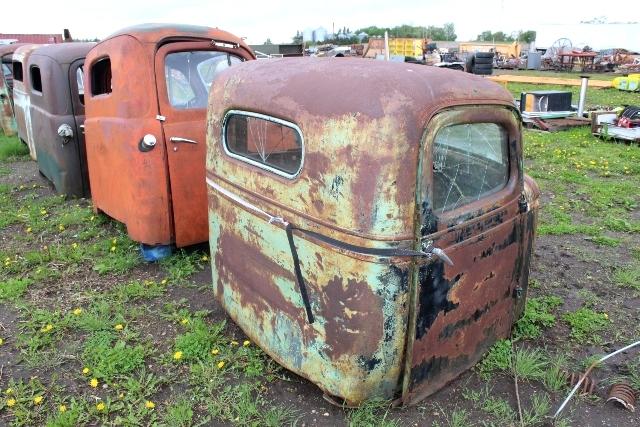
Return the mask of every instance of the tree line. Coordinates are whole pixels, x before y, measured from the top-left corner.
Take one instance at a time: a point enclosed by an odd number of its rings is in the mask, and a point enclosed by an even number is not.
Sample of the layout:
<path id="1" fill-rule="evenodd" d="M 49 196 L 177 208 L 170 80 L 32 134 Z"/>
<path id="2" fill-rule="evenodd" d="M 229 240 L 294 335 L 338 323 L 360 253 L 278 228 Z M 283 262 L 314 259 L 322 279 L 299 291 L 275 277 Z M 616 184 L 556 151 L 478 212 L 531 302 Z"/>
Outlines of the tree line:
<path id="1" fill-rule="evenodd" d="M 439 41 L 455 41 L 457 38 L 454 23 L 446 23 L 442 26 L 423 26 L 401 25 L 393 27 L 383 27 L 371 26 L 358 29 L 352 32 L 347 26 L 341 28 L 334 34 L 329 36 L 324 43 L 345 44 L 351 44 L 368 41 L 369 37 L 383 37 L 386 30 L 390 37 L 407 38 L 424 38 Z M 494 32 L 487 30 L 478 35 L 476 41 L 507 42 L 519 41 L 529 43 L 535 40 L 536 36 L 536 32 L 531 30 L 524 31 L 522 30 L 509 34 L 500 31 Z M 302 43 L 302 34 L 299 30 L 292 39 L 294 43 Z M 366 34 L 364 38 L 359 35 Z"/>

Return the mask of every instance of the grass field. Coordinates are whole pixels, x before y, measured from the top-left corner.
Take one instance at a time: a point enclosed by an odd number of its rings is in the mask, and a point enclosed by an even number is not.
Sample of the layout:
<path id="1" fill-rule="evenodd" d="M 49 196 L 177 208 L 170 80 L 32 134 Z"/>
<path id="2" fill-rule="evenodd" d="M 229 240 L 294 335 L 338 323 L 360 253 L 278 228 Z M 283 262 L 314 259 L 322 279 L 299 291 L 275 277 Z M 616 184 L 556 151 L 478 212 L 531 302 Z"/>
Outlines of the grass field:
<path id="1" fill-rule="evenodd" d="M 404 409 L 390 409 L 387 402 L 372 401 L 358 409 L 343 409 L 326 403 L 317 387 L 279 367 L 243 335 L 213 298 L 207 246 L 180 251 L 158 264 L 142 264 L 135 244 L 127 237 L 124 228 L 107 217 L 93 213 L 89 200 L 67 200 L 54 194 L 23 147 L 12 138 L 0 138 L 0 423 L 14 426 L 139 425 L 178 426 L 205 425 L 269 426 L 293 425 L 362 426 L 541 426 L 567 394 L 566 372 L 579 372 L 595 357 L 640 338 L 640 146 L 598 141 L 585 128 L 552 134 L 525 132 L 526 172 L 536 178 L 542 189 L 542 208 L 526 310 L 509 340 L 499 341 L 480 364 L 419 405 Z M 594 395 L 576 397 L 556 425 L 639 425 L 639 415 L 603 403 L 609 383 L 623 379 L 640 389 L 640 357 L 633 351 L 594 371 L 599 385 Z M 518 377 L 522 408 L 521 420 L 514 390 L 514 376 Z"/>

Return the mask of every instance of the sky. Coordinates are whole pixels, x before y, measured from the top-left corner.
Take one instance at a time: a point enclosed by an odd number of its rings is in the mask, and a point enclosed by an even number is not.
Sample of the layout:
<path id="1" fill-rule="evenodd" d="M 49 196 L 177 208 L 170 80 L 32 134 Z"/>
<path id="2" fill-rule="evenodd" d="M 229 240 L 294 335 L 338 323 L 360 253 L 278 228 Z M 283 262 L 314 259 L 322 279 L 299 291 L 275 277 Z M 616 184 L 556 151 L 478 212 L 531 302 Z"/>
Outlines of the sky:
<path id="1" fill-rule="evenodd" d="M 403 24 L 441 26 L 447 22 L 454 22 L 458 40 L 473 40 L 484 30 L 511 32 L 532 29 L 539 25 L 574 23 L 603 16 L 610 22 L 640 22 L 640 9 L 629 7 L 630 2 L 619 3 L 619 7 L 608 7 L 606 2 L 590 0 L 538 0 L 525 2 L 516 0 L 479 0 L 475 1 L 443 0 L 346 1 L 342 0 L 302 1 L 285 0 L 271 1 L 240 0 L 236 1 L 186 0 L 156 0 L 152 1 L 124 0 L 95 1 L 87 0 L 65 0 L 58 2 L 30 0 L 28 7 L 32 13 L 22 15 L 24 19 L 1 20 L 0 33 L 61 33 L 63 28 L 69 28 L 74 38 L 103 38 L 121 28 L 142 23 L 161 22 L 180 23 L 218 27 L 245 38 L 251 44 L 261 44 L 268 38 L 275 43 L 290 42 L 297 30 L 324 27 L 331 32 L 334 24 L 336 30 L 345 26 L 353 30 L 371 25 L 390 27 Z"/>

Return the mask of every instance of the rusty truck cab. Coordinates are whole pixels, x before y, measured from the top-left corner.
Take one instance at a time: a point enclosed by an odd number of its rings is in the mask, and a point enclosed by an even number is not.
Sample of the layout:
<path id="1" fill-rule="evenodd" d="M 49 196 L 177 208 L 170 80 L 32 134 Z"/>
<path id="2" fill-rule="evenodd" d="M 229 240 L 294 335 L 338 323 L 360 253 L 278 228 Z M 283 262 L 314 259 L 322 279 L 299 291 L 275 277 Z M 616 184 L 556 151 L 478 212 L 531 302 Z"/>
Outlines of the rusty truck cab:
<path id="1" fill-rule="evenodd" d="M 14 116 L 13 99 L 13 67 L 12 60 L 13 52 L 19 47 L 24 45 L 24 43 L 16 43 L 14 44 L 4 45 L 0 46 L 0 58 L 2 70 L 0 74 L 0 126 L 6 136 L 11 136 L 16 134 L 17 130 Z"/>
<path id="2" fill-rule="evenodd" d="M 54 184 L 56 191 L 67 196 L 88 197 L 90 193 L 83 130 L 84 108 L 83 66 L 86 54 L 96 43 L 65 43 L 42 46 L 34 50 L 28 59 L 26 71 L 31 82 L 30 109 L 33 137 L 40 172 Z"/>
<path id="3" fill-rule="evenodd" d="M 213 84 L 210 99 L 207 138 L 207 175 L 213 284 L 216 297 L 246 334 L 284 367 L 315 382 L 331 400 L 357 404 L 376 396 L 410 405 L 431 394 L 477 362 L 495 341 L 507 336 L 525 301 L 538 201 L 538 187 L 523 174 L 520 120 L 511 95 L 498 85 L 472 75 L 418 65 L 378 61 L 327 59 L 286 59 L 242 64 L 224 72 Z"/>
<path id="4" fill-rule="evenodd" d="M 212 80 L 220 71 L 232 65 L 255 57 L 247 45 L 239 38 L 222 30 L 205 27 L 165 24 L 145 24 L 121 30 L 97 44 L 87 56 L 85 71 L 85 91 L 86 113 L 85 127 L 88 165 L 94 207 L 125 224 L 131 239 L 147 245 L 167 245 L 186 246 L 207 240 L 205 165 L 205 127 L 208 90 Z"/>
<path id="5" fill-rule="evenodd" d="M 42 45 L 34 44 L 27 44 L 15 50 L 12 56 L 13 94 L 14 115 L 16 122 L 18 138 L 28 146 L 31 158 L 36 160 L 36 152 L 33 139 L 32 126 L 32 122 L 30 114 L 30 92 L 31 84 L 27 70 L 27 65 L 28 59 L 32 52 Z"/>

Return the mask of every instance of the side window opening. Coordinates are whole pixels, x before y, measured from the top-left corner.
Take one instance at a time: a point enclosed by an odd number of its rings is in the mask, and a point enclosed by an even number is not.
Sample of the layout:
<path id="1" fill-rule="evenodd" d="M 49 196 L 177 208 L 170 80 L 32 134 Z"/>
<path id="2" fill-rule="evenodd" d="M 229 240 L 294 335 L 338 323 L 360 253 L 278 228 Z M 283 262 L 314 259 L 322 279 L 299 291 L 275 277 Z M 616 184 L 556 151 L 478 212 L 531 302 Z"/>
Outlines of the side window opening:
<path id="1" fill-rule="evenodd" d="M 209 90 L 214 78 L 222 71 L 234 64 L 243 60 L 225 52 L 211 51 L 188 51 L 169 53 L 165 59 L 165 77 L 170 105 L 177 109 L 206 108 Z"/>
<path id="2" fill-rule="evenodd" d="M 81 104 L 84 105 L 84 73 L 83 71 L 84 65 L 80 66 L 76 69 L 76 80 L 78 93 L 80 101 Z"/>
<path id="3" fill-rule="evenodd" d="M 509 179 L 508 134 L 502 126 L 494 123 L 471 123 L 447 126 L 437 132 L 433 145 L 433 208 L 436 213 L 443 213 L 480 199 L 496 192 L 505 187 Z"/>
<path id="4" fill-rule="evenodd" d="M 23 81 L 23 72 L 22 63 L 18 61 L 13 61 L 13 79 L 21 82 Z"/>
<path id="5" fill-rule="evenodd" d="M 303 139 L 300 129 L 294 124 L 275 118 L 255 113 L 230 111 L 225 117 L 223 127 L 223 142 L 225 151 L 233 157 L 283 176 L 290 178 L 295 177 L 301 169 L 303 160 Z"/>
<path id="6" fill-rule="evenodd" d="M 91 68 L 91 90 L 92 96 L 107 94 L 112 93 L 112 75 L 110 58 L 106 57 L 106 58 L 101 59 L 94 63 Z"/>
<path id="7" fill-rule="evenodd" d="M 31 87 L 33 91 L 42 92 L 42 82 L 40 68 L 36 66 L 31 66 L 30 69 Z"/>

